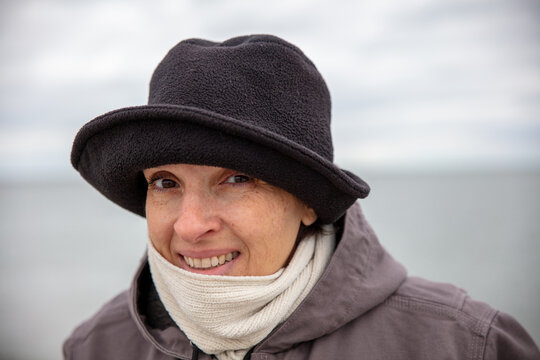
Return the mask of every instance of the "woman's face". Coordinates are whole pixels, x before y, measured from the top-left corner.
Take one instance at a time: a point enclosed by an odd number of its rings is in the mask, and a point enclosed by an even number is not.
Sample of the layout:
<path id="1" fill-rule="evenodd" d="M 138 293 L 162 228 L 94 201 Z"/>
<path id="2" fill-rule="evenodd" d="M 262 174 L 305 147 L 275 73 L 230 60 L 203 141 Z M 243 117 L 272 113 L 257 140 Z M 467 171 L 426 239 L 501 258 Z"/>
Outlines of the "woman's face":
<path id="1" fill-rule="evenodd" d="M 294 247 L 300 224 L 311 225 L 317 217 L 314 211 L 288 192 L 236 171 L 217 167 L 181 164 L 172 164 L 144 170 L 144 174 L 149 184 L 146 203 L 146 214 L 150 239 L 161 255 L 174 265 L 191 272 L 212 275 L 253 276 L 270 275 L 285 266 Z"/>

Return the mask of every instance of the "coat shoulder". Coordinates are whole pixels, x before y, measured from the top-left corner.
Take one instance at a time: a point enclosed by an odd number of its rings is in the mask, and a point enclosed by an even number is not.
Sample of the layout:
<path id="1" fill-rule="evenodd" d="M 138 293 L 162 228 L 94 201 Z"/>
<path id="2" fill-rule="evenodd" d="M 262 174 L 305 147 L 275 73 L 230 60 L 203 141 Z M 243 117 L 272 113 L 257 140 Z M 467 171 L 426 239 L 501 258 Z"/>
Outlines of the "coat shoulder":
<path id="1" fill-rule="evenodd" d="M 435 282 L 416 277 L 409 277 L 395 293 L 385 301 L 385 305 L 407 312 L 415 313 L 419 316 L 428 316 L 434 319 L 450 319 L 459 323 L 473 333 L 482 336 L 486 336 L 489 330 L 490 326 L 498 312 L 488 304 L 471 299 L 464 290 L 451 284 Z"/>
<path id="2" fill-rule="evenodd" d="M 435 282 L 416 277 L 409 277 L 396 292 L 383 303 L 383 308 L 388 306 L 389 312 L 399 319 L 407 319 L 409 330 L 416 331 L 437 339 L 437 343 L 449 350 L 455 349 L 457 354 L 461 352 L 460 358 L 483 359 L 531 359 L 540 360 L 540 353 L 535 343 L 523 327 L 511 316 L 495 309 L 486 303 L 473 299 L 463 290 L 451 284 Z"/>
<path id="3" fill-rule="evenodd" d="M 94 315 L 76 328 L 64 343 L 63 348 L 64 359 L 76 359 L 80 360 L 101 358 L 102 359 L 112 359 L 137 358 L 141 345 L 148 349 L 147 342 L 142 336 L 131 316 L 129 305 L 129 295 L 128 291 L 124 291 L 102 306 L 102 308 Z"/>
<path id="4" fill-rule="evenodd" d="M 130 314 L 128 304 L 128 291 L 123 291 L 103 305 L 93 316 L 82 323 L 74 330 L 69 339 L 69 340 L 76 341 L 82 340 L 83 341 L 95 332 L 112 327 L 118 326 L 118 324 L 130 319 Z"/>
<path id="5" fill-rule="evenodd" d="M 540 354 L 534 342 L 518 322 L 508 315 L 498 311 L 485 303 L 471 299 L 464 290 L 450 284 L 438 283 L 411 276 L 391 295 L 384 301 L 334 332 L 318 339 L 310 345 L 309 353 L 318 354 L 312 358 L 336 358 L 343 355 L 354 357 L 360 353 L 364 359 L 470 359 L 478 360 L 513 359 L 540 360 Z"/>

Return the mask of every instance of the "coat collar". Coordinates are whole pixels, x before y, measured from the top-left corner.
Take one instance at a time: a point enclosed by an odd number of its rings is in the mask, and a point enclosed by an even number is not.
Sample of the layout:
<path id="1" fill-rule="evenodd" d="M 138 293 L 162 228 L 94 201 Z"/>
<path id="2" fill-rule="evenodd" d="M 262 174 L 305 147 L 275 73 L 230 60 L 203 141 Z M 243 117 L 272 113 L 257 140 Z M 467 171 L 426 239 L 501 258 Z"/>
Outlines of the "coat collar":
<path id="1" fill-rule="evenodd" d="M 359 205 L 355 204 L 347 211 L 343 235 L 325 272 L 312 291 L 304 301 L 288 319 L 282 324 L 264 341 L 256 348 L 272 353 L 282 351 L 298 343 L 312 340 L 321 337 L 334 331 L 380 304 L 393 293 L 402 284 L 406 277 L 406 271 L 404 267 L 393 259 L 380 244 L 370 225 L 366 222 Z M 313 319 L 316 319 L 317 326 L 313 326 Z"/>
<path id="2" fill-rule="evenodd" d="M 347 212 L 342 236 L 327 268 L 311 292 L 290 317 L 280 325 L 262 342 L 254 348 L 253 357 L 257 352 L 274 353 L 286 350 L 298 343 L 309 341 L 321 337 L 334 331 L 380 304 L 398 289 L 406 277 L 406 269 L 391 257 L 381 245 L 372 229 L 363 216 L 360 206 L 356 203 Z M 151 307 L 153 286 L 145 257 L 134 279 L 131 289 L 130 309 L 134 320 L 144 337 L 160 350 L 172 356 L 189 359 L 192 349 L 191 343 L 175 324 L 167 321 L 168 315 L 159 301 Z M 317 319 L 317 326 L 313 326 L 313 319 Z"/>

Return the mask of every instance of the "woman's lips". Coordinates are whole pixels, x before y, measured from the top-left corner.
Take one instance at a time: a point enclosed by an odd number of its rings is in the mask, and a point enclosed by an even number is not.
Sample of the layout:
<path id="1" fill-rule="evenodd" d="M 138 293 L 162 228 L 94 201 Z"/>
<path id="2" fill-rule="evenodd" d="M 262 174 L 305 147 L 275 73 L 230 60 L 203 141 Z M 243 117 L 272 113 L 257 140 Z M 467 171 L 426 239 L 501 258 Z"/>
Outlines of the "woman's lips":
<path id="1" fill-rule="evenodd" d="M 239 251 L 235 251 L 215 256 L 202 258 L 183 256 L 185 262 L 190 268 L 202 270 L 211 269 L 222 265 L 233 260 L 239 255 Z"/>

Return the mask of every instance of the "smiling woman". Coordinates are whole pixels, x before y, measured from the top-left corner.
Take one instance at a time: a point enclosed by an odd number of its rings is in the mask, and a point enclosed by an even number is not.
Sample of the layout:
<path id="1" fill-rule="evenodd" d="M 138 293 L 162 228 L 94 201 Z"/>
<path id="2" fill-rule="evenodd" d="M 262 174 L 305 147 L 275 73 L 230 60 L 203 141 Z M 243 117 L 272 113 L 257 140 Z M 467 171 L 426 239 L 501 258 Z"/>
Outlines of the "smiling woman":
<path id="1" fill-rule="evenodd" d="M 262 181 L 232 170 L 215 167 L 181 164 L 173 164 L 145 170 L 143 172 L 149 183 L 146 204 L 146 214 L 150 239 L 158 252 L 169 262 L 187 271 L 210 275 L 255 276 L 271 275 L 285 266 L 295 244 L 300 225 L 309 226 L 316 220 L 316 214 L 312 209 L 287 192 Z"/>
<path id="2" fill-rule="evenodd" d="M 147 219 L 149 239 L 147 253 L 129 289 L 106 304 L 98 313 L 78 327 L 64 344 L 65 359 L 343 359 L 540 359 L 540 352 L 525 330 L 510 316 L 469 298 L 464 291 L 448 284 L 441 284 L 407 276 L 406 269 L 387 253 L 364 218 L 356 199 L 368 196 L 369 186 L 359 177 L 334 165 L 330 126 L 330 97 L 326 84 L 313 63 L 295 46 L 270 34 L 236 37 L 221 43 L 198 39 L 183 40 L 166 55 L 151 77 L 149 105 L 119 109 L 93 119 L 78 132 L 72 148 L 72 164 L 88 182 L 115 203 Z"/>

